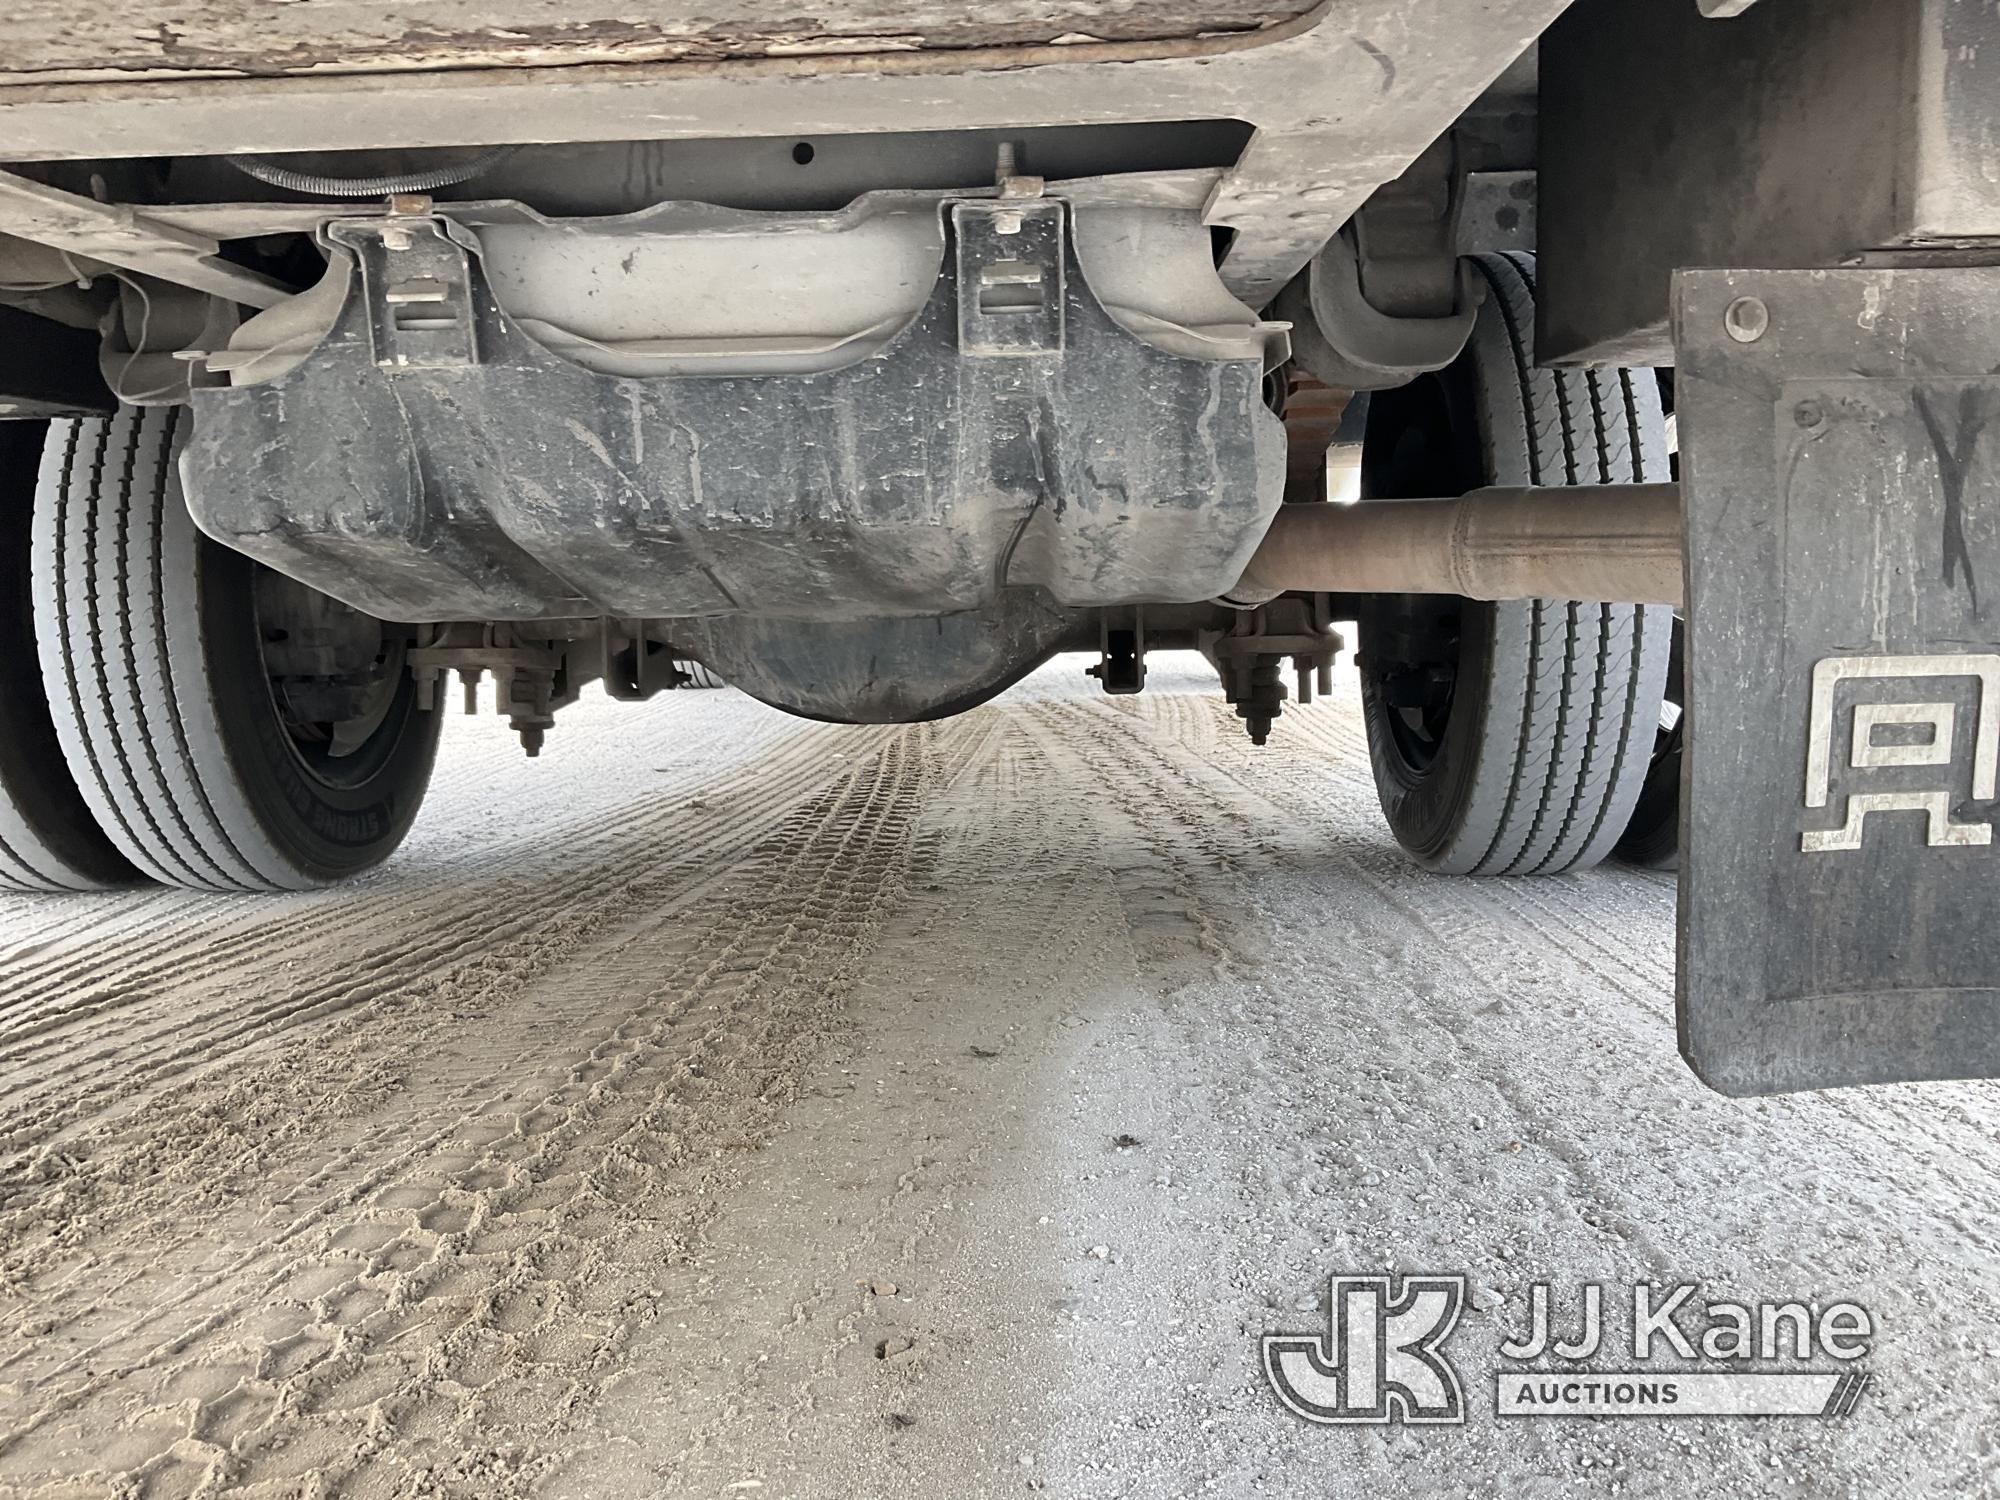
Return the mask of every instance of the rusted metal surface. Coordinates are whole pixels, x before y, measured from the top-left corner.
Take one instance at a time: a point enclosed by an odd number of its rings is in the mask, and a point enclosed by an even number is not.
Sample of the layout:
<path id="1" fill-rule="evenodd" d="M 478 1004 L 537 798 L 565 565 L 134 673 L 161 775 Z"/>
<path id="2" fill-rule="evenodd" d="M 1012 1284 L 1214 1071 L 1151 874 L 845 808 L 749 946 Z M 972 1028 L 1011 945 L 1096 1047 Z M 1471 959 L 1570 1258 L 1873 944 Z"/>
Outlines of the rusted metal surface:
<path id="1" fill-rule="evenodd" d="M 1287 435 L 1287 458 L 1286 501 L 1294 503 L 1324 501 L 1327 497 L 1327 473 L 1330 447 L 1354 393 L 1330 388 L 1307 374 L 1294 370 L 1289 375 L 1283 414 Z"/>
<path id="2" fill-rule="evenodd" d="M 342 0 L 277 5 L 264 0 L 196 0 L 166 5 L 136 0 L 86 6 L 36 0 L 7 14 L 3 84 L 156 75 L 249 75 L 640 62 L 1039 45 L 1078 41 L 1160 41 L 1255 30 L 1296 17 L 1311 8 L 1311 0 L 1068 0 L 1004 0 L 972 6 L 888 4 L 880 0 L 826 0 L 811 9 L 736 0 L 700 5 L 673 0 L 598 15 L 550 0 L 433 0 L 384 6 Z"/>

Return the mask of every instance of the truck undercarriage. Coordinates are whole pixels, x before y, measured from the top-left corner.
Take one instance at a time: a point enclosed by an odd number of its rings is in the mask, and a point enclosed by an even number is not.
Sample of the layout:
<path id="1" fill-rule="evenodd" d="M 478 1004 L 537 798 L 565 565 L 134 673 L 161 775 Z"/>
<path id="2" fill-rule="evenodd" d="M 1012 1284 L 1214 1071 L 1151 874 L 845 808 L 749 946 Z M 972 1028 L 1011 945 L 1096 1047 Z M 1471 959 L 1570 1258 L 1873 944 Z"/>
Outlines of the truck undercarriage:
<path id="1" fill-rule="evenodd" d="M 1734 1092 L 2000 1071 L 2000 924 L 1993 920 L 2000 630 L 1979 588 L 2000 558 L 1988 420 L 2000 309 L 2000 190 L 1978 151 L 1993 123 L 1989 12 L 1948 0 L 1639 0 L 1328 0 L 1320 4 L 831 9 L 811 26 L 774 26 L 746 5 L 637 23 L 452 4 L 417 27 L 365 6 L 27 14 L 0 63 L 0 379 L 10 604 L 0 874 L 27 888 L 90 888 L 140 876 L 217 889 L 298 889 L 365 869 L 390 853 L 421 801 L 448 684 L 487 676 L 531 754 L 585 684 L 636 700 L 683 681 L 690 660 L 786 711 L 845 722 L 929 719 L 980 703 L 1059 651 L 1091 651 L 1105 691 L 1142 690 L 1148 648 L 1198 647 L 1259 745 L 1290 695 L 1310 696 L 1356 621 L 1375 774 L 1392 831 L 1442 873 L 1565 873 L 1612 854 L 1681 861 L 1683 1050 L 1706 1079 Z M 1358 475 L 1360 503 L 1330 484 L 1329 450 Z"/>

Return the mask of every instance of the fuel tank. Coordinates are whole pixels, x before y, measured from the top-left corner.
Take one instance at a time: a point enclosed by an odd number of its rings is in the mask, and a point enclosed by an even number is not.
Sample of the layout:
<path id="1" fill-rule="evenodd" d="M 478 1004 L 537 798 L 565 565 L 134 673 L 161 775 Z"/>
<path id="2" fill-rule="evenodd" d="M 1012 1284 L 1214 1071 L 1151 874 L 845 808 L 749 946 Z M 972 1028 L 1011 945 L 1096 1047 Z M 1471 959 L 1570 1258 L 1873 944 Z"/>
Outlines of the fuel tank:
<path id="1" fill-rule="evenodd" d="M 619 616 L 699 620 L 720 631 L 730 617 L 827 622 L 928 618 L 990 609 L 1017 591 L 1041 609 L 1203 601 L 1233 585 L 1280 503 L 1285 433 L 1263 399 L 1265 369 L 1283 356 L 1283 326 L 1263 323 L 1215 277 L 1209 230 L 1187 209 L 1075 204 L 1054 196 L 870 194 L 839 214 L 768 214 L 678 204 L 615 219 L 549 220 L 517 205 L 461 205 L 337 221 L 325 230 L 326 278 L 314 289 L 249 321 L 209 365 L 225 383 L 197 390 L 182 479 L 196 522 L 215 539 L 378 617 L 409 622 Z"/>

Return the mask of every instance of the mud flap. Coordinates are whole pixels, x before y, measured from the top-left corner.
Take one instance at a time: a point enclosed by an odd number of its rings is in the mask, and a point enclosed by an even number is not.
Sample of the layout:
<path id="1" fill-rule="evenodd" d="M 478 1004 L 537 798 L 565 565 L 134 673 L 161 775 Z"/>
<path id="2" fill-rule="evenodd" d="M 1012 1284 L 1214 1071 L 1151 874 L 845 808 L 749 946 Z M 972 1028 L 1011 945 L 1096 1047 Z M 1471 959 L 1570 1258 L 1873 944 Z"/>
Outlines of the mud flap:
<path id="1" fill-rule="evenodd" d="M 2000 1075 L 2000 398 L 2000 268 L 1682 272 L 1676 280 L 1677 404 L 1687 525 L 1689 726 L 1683 774 L 1678 1007 L 1681 1049 L 1694 1070 L 1714 1088 L 1737 1096 L 1886 1081 Z"/>

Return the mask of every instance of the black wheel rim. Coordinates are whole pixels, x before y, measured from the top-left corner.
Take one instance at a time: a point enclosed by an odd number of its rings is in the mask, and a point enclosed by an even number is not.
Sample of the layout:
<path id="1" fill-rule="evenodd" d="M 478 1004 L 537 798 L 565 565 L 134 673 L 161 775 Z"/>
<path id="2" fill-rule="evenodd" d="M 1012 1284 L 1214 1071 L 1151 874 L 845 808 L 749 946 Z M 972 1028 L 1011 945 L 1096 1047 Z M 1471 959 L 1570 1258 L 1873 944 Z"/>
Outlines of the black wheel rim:
<path id="1" fill-rule="evenodd" d="M 1382 717 L 1394 752 L 1407 776 L 1418 779 L 1429 770 L 1443 747 L 1456 696 L 1464 601 L 1442 596 L 1405 596 L 1375 601 L 1363 628 L 1371 644 L 1361 668 L 1387 710 Z M 1423 498 L 1459 494 L 1483 483 L 1477 427 L 1464 375 L 1456 366 L 1372 397 L 1363 456 L 1362 493 L 1366 499 Z"/>
<path id="2" fill-rule="evenodd" d="M 293 762 L 309 779 L 330 790 L 354 790 L 377 778 L 395 755 L 414 696 L 414 682 L 403 668 L 404 643 L 385 632 L 363 676 L 348 689 L 357 699 L 355 714 L 331 719 L 314 714 L 288 691 L 285 678 L 274 664 L 275 648 L 281 648 L 285 632 L 282 623 L 267 617 L 274 586 L 298 588 L 259 565 L 251 594 L 252 625 L 270 710 L 278 722 Z"/>

